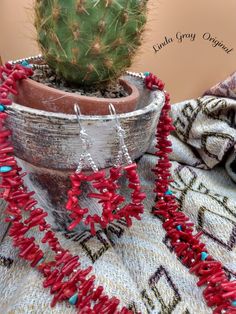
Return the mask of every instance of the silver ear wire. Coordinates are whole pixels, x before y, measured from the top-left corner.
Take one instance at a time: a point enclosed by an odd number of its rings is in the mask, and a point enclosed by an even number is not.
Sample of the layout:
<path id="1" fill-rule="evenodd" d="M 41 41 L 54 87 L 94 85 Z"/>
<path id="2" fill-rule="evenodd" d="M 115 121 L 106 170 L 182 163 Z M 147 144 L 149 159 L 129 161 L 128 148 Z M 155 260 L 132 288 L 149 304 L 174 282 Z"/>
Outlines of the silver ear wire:
<path id="1" fill-rule="evenodd" d="M 88 150 L 92 145 L 91 140 L 89 136 L 84 128 L 81 123 L 81 118 L 80 120 L 81 113 L 80 108 L 78 104 L 74 104 L 74 110 L 76 114 L 77 120 L 79 127 L 80 131 L 79 135 L 81 139 L 83 145 L 83 149 L 86 150 Z"/>
<path id="2" fill-rule="evenodd" d="M 80 130 L 79 135 L 82 142 L 82 147 L 83 151 L 80 157 L 80 159 L 77 167 L 76 172 L 80 172 L 83 168 L 85 166 L 86 162 L 87 161 L 89 165 L 94 172 L 96 172 L 99 170 L 98 169 L 91 155 L 88 151 L 91 148 L 92 144 L 91 140 L 84 127 L 82 126 L 80 117 L 81 115 L 81 113 L 80 108 L 78 104 L 74 104 L 74 110 L 76 114 L 77 120 L 79 127 Z"/>
<path id="3" fill-rule="evenodd" d="M 120 124 L 120 122 L 117 116 L 116 111 L 112 103 L 110 103 L 109 106 L 110 115 L 114 116 L 115 118 L 117 128 L 123 129 L 122 128 Z"/>
<path id="4" fill-rule="evenodd" d="M 80 130 L 83 130 L 83 128 L 81 124 L 80 118 L 81 114 L 80 108 L 78 104 L 74 104 L 74 110 L 76 114 L 78 125 L 79 123 Z"/>
<path id="5" fill-rule="evenodd" d="M 119 149 L 117 157 L 115 161 L 114 166 L 117 167 L 121 165 L 122 163 L 123 157 L 128 164 L 132 164 L 132 161 L 130 156 L 126 145 L 124 139 L 125 134 L 125 130 L 122 127 L 119 120 L 114 107 L 110 102 L 109 106 L 109 110 L 111 115 L 115 117 L 116 127 L 117 132 L 119 139 Z"/>

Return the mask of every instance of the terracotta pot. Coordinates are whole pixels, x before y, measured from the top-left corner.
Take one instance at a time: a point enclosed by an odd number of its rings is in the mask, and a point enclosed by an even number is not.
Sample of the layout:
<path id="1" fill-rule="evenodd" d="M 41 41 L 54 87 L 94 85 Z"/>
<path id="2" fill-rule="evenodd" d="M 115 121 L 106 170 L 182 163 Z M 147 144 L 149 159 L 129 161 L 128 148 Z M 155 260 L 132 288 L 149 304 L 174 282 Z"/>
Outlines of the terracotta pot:
<path id="1" fill-rule="evenodd" d="M 66 192 L 69 186 L 68 175 L 75 170 L 82 152 L 82 145 L 79 136 L 79 129 L 77 120 L 75 115 L 61 113 L 49 112 L 32 108 L 27 107 L 20 104 L 13 104 L 9 109 L 9 116 L 7 120 L 8 127 L 13 130 L 12 139 L 15 149 L 15 154 L 18 158 L 24 170 L 30 173 L 31 182 L 36 185 L 38 194 L 41 188 L 44 194 L 43 199 L 50 199 L 51 203 L 63 211 L 66 198 Z M 136 159 L 143 155 L 147 150 L 154 136 L 161 109 L 164 103 L 164 93 L 159 91 L 150 91 L 143 87 L 142 81 L 134 78 L 129 78 L 132 84 L 135 84 L 140 93 L 140 97 L 136 110 L 132 112 L 118 115 L 119 120 L 126 133 L 125 141 L 132 160 Z M 115 129 L 115 120 L 114 116 L 108 115 L 105 116 L 81 115 L 81 123 L 91 137 L 92 145 L 90 152 L 98 168 L 107 168 L 113 165 L 118 152 L 118 139 Z"/>
<path id="2" fill-rule="evenodd" d="M 18 85 L 19 94 L 15 99 L 16 102 L 28 107 L 52 112 L 75 113 L 73 108 L 75 103 L 79 104 L 82 114 L 91 115 L 105 115 L 110 113 L 108 107 L 111 102 L 114 106 L 117 113 L 123 113 L 130 112 L 136 109 L 140 95 L 136 86 L 121 78 L 119 81 L 129 95 L 128 97 L 114 98 L 101 98 L 84 96 L 59 90 L 59 89 L 49 87 L 41 83 L 39 83 L 31 79 L 27 79 L 20 82 Z"/>

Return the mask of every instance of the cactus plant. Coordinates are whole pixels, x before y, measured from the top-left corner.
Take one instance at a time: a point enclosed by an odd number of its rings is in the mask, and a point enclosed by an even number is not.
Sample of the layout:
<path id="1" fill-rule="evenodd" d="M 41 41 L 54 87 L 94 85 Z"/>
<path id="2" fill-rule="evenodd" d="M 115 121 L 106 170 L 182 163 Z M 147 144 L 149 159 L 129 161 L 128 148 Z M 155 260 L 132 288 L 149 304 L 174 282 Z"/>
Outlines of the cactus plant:
<path id="1" fill-rule="evenodd" d="M 130 66 L 132 57 L 140 44 L 140 39 L 146 20 L 146 6 L 147 0 L 36 0 L 35 7 L 36 16 L 35 20 L 35 24 L 38 36 L 38 41 L 45 59 L 49 65 L 56 73 L 60 75 L 67 81 L 73 82 L 82 85 L 97 84 L 113 80 L 117 78 L 123 73 L 126 68 Z"/>

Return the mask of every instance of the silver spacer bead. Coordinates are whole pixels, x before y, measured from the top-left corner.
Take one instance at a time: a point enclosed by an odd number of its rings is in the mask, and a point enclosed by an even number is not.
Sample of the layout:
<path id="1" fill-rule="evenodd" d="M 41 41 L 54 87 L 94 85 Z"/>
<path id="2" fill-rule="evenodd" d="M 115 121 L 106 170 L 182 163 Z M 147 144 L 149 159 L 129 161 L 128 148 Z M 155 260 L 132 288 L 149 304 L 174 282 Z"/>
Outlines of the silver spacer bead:
<path id="1" fill-rule="evenodd" d="M 43 60 L 42 54 L 39 54 L 39 55 L 27 57 L 25 58 L 14 60 L 9 61 L 9 63 L 14 65 L 15 64 L 22 63 L 24 61 L 39 61 Z"/>
<path id="2" fill-rule="evenodd" d="M 41 64 L 43 65 L 37 64 L 32 64 L 32 66 L 34 70 L 37 69 L 46 70 L 44 69 L 49 69 L 49 66 L 46 64 Z"/>
<path id="3" fill-rule="evenodd" d="M 76 273 L 79 269 L 79 267 L 77 267 L 73 269 L 73 272 Z"/>
<path id="4" fill-rule="evenodd" d="M 126 71 L 126 74 L 132 76 L 132 77 L 136 77 L 142 79 L 146 78 L 145 77 L 145 75 L 141 72 L 137 73 L 137 72 Z"/>

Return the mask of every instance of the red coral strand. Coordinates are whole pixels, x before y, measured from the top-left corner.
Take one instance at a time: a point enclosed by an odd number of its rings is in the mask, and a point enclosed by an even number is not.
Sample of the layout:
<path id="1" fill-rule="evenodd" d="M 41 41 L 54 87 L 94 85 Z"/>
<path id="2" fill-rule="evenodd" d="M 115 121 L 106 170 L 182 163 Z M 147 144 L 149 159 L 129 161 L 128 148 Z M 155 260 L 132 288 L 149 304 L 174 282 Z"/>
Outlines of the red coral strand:
<path id="1" fill-rule="evenodd" d="M 32 267 L 36 267 L 42 274 L 45 278 L 43 282 L 43 286 L 50 289 L 50 293 L 54 295 L 50 306 L 54 307 L 58 302 L 69 301 L 77 307 L 79 313 L 83 313 L 96 314 L 100 313 L 133 314 L 125 307 L 118 311 L 118 307 L 120 302 L 116 297 L 111 298 L 105 295 L 103 287 L 95 287 L 95 276 L 91 275 L 92 267 L 85 269 L 80 268 L 79 256 L 73 256 L 61 246 L 51 227 L 45 220 L 47 214 L 44 209 L 36 207 L 37 201 L 33 198 L 34 192 L 29 192 L 25 186 L 22 179 L 25 174 L 21 172 L 13 155 L 13 147 L 8 140 L 12 132 L 4 127 L 5 121 L 8 116 L 5 106 L 11 105 L 11 101 L 8 97 L 9 93 L 17 94 L 16 81 L 27 78 L 33 74 L 31 68 L 26 66 L 6 64 L 6 67 L 0 66 L 0 79 L 2 82 L 0 89 L 0 168 L 1 184 L 0 186 L 3 190 L 1 196 L 8 204 L 5 211 L 7 217 L 5 222 L 11 222 L 9 233 L 13 240 L 13 245 L 17 247 L 19 251 L 19 257 L 29 262 Z M 27 237 L 26 235 L 29 230 L 36 227 L 44 234 L 40 244 L 47 244 L 56 256 L 51 261 L 45 261 L 44 253 L 36 242 L 34 237 Z M 23 219 L 22 215 L 23 211 L 28 213 L 28 218 Z"/>
<path id="2" fill-rule="evenodd" d="M 174 197 L 169 189 L 169 183 L 172 182 L 170 170 L 171 166 L 168 155 L 172 152 L 171 143 L 168 139 L 169 134 L 174 129 L 171 118 L 169 117 L 170 107 L 170 96 L 164 91 L 165 95 L 165 103 L 163 107 L 157 128 L 156 136 L 157 142 L 156 146 L 157 150 L 156 154 L 158 158 L 156 166 L 153 170 L 156 176 L 155 187 L 154 191 L 157 197 L 153 213 L 157 216 L 162 217 L 163 221 L 163 227 L 166 231 L 175 252 L 184 265 L 191 269 L 189 271 L 199 277 L 198 286 L 205 286 L 203 294 L 208 306 L 216 308 L 213 311 L 214 314 L 224 314 L 222 313 L 232 314 L 236 314 L 236 281 L 229 281 L 224 271 L 221 263 L 213 259 L 206 250 L 205 245 L 199 239 L 202 233 L 193 234 L 193 225 L 185 214 L 179 211 L 179 207 Z M 146 87 L 150 89 L 158 88 L 160 90 L 164 89 L 164 84 L 152 74 L 148 74 L 145 79 Z"/>
<path id="3" fill-rule="evenodd" d="M 0 79 L 2 83 L 0 90 L 0 171 L 2 192 L 1 197 L 9 204 L 6 208 L 7 222 L 11 222 L 9 233 L 13 240 L 13 245 L 19 249 L 19 256 L 29 262 L 32 267 L 36 267 L 44 277 L 43 286 L 50 289 L 50 293 L 54 295 L 51 306 L 66 300 L 75 305 L 79 313 L 99 314 L 132 314 L 133 312 L 124 307 L 120 311 L 118 308 L 120 301 L 114 297 L 110 298 L 105 294 L 102 286 L 95 287 L 95 277 L 92 273 L 92 266 L 82 270 L 79 260 L 79 256 L 74 256 L 62 247 L 50 226 L 45 220 L 47 213 L 42 209 L 36 207 L 37 202 L 33 197 L 34 193 L 27 190 L 22 179 L 25 175 L 18 166 L 13 155 L 13 146 L 8 142 L 11 132 L 4 127 L 7 115 L 5 106 L 11 105 L 11 101 L 8 97 L 9 93 L 17 94 L 17 88 L 16 81 L 26 78 L 32 74 L 32 68 L 18 64 L 14 66 L 8 63 L 5 67 L 0 66 Z M 168 136 L 173 129 L 169 115 L 170 107 L 170 96 L 165 92 L 165 101 L 157 128 L 157 152 L 158 162 L 153 171 L 156 175 L 155 190 L 157 197 L 153 213 L 163 219 L 163 227 L 166 231 L 177 257 L 199 278 L 197 286 L 205 286 L 203 293 L 207 306 L 214 307 L 213 314 L 231 314 L 236 313 L 236 281 L 229 281 L 224 271 L 221 263 L 216 261 L 207 251 L 204 244 L 199 241 L 201 233 L 193 234 L 193 225 L 185 214 L 179 211 L 175 198 L 168 189 L 169 183 L 172 182 L 170 170 L 171 166 L 168 155 L 172 150 Z M 138 204 L 144 197 L 140 190 L 137 176 L 133 168 L 126 169 L 129 180 L 129 188 L 133 189 L 132 198 L 133 205 L 128 208 L 127 223 L 131 215 L 138 219 L 144 208 Z M 54 253 L 54 259 L 46 261 L 40 245 L 35 243 L 34 237 L 27 237 L 27 232 L 36 226 L 43 235 L 41 244 L 47 244 Z M 69 192 L 69 198 L 68 209 L 76 208 L 72 214 L 83 215 L 87 210 L 73 206 L 78 205 L 73 197 L 80 193 L 80 180 L 72 176 L 71 178 L 73 187 Z M 148 74 L 145 79 L 145 83 L 148 89 L 158 88 L 163 91 L 164 83 L 152 74 Z M 115 169 L 111 169 L 110 176 L 113 181 L 103 183 L 110 186 L 119 173 Z M 110 215 L 110 207 L 104 206 L 105 211 Z M 95 182 L 96 188 L 101 188 L 100 182 Z M 23 211 L 28 214 L 28 218 L 23 219 Z M 123 202 L 118 194 L 116 202 Z M 100 200 L 106 205 L 104 197 Z M 80 219 L 79 215 L 74 218 Z"/>

